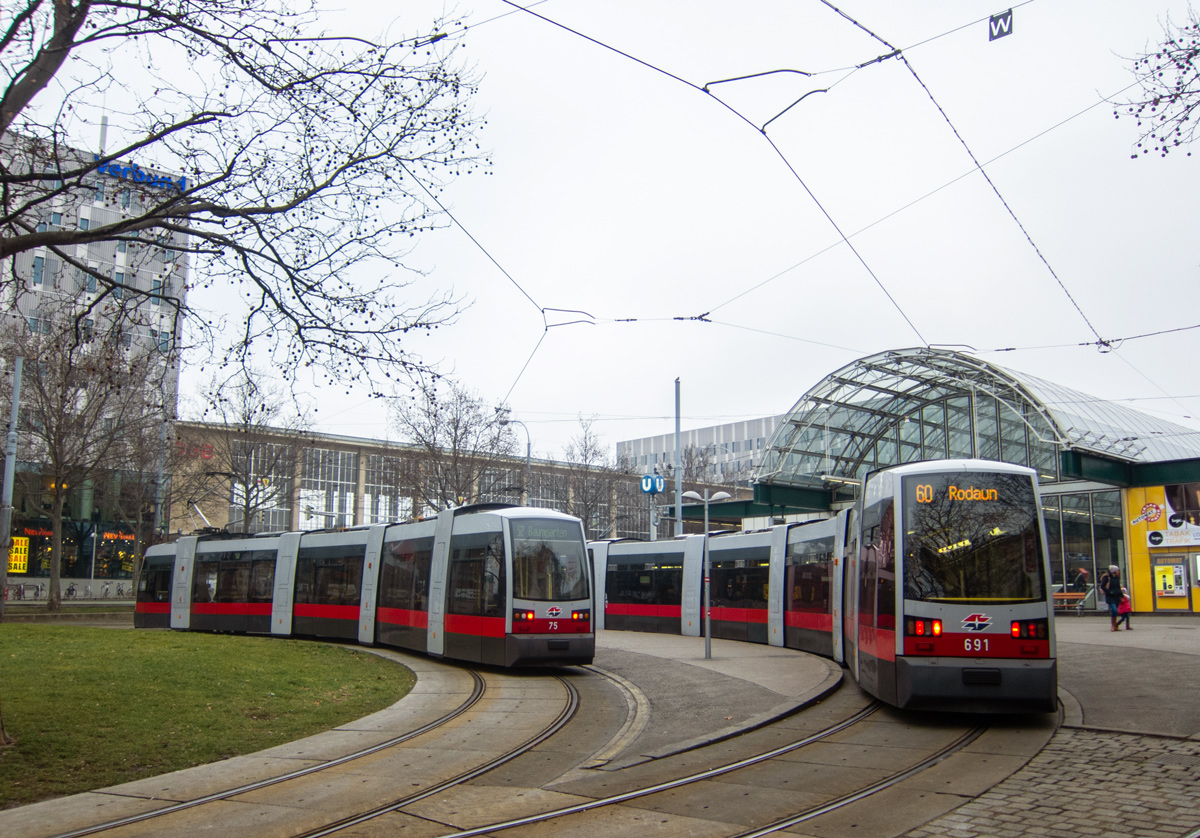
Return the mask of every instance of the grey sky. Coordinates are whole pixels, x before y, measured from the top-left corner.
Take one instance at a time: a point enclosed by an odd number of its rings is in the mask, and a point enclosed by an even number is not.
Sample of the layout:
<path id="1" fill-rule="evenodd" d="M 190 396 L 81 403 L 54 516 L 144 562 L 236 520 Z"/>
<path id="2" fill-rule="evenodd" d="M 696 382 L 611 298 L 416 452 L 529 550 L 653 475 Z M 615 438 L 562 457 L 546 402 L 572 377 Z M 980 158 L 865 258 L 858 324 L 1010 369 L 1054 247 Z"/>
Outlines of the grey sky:
<path id="1" fill-rule="evenodd" d="M 1183 154 L 1130 160 L 1137 128 L 1102 102 L 1133 82 L 1125 57 L 1158 40 L 1166 13 L 1182 20 L 1186 3 L 1103 0 L 1035 0 L 1015 7 L 1013 35 L 989 43 L 987 17 L 1005 8 L 972 0 L 845 0 L 839 13 L 817 0 L 756 2 L 547 0 L 533 10 L 595 40 L 589 41 L 496 0 L 472 0 L 456 9 L 472 23 L 464 53 L 484 80 L 474 108 L 488 118 L 480 143 L 493 154 L 493 172 L 451 182 L 442 197 L 486 254 L 455 226 L 421 238 L 410 262 L 428 273 L 424 287 L 451 287 L 474 302 L 454 326 L 413 347 L 493 403 L 505 399 L 531 432 L 535 454 L 556 455 L 578 430 L 577 416 L 597 416 L 596 428 L 609 442 L 673 430 L 674 378 L 682 378 L 685 428 L 781 413 L 824 376 L 866 353 L 927 343 L 967 348 L 991 361 L 1199 428 L 1200 388 L 1190 370 L 1200 329 L 1126 341 L 1107 353 L 1086 344 L 1200 325 L 1198 161 Z M 356 436 L 385 436 L 384 413 L 360 394 L 319 393 L 321 429 Z M 388 26 L 395 4 L 354 2 L 328 28 Z M 390 28 L 395 37 L 422 32 L 442 5 L 411 0 Z M 816 74 L 782 73 L 698 90 L 709 82 L 785 68 Z M 986 170 L 1002 199 L 977 171 L 950 123 Z M 885 41 L 905 55 L 854 68 L 891 52 Z"/>

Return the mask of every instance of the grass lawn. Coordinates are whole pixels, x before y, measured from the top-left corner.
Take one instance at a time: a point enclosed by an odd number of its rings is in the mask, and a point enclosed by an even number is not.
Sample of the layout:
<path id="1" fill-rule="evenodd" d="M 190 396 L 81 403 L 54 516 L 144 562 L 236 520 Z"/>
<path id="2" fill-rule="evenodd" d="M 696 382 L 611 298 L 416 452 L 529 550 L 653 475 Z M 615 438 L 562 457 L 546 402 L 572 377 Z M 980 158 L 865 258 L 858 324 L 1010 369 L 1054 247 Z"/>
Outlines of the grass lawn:
<path id="1" fill-rule="evenodd" d="M 0 624 L 0 707 L 6 732 L 18 742 L 0 749 L 0 809 L 107 786 L 252 752 L 327 730 L 393 704 L 410 690 L 416 680 L 409 669 L 370 653 L 324 643 L 267 638 L 36 624 Z"/>

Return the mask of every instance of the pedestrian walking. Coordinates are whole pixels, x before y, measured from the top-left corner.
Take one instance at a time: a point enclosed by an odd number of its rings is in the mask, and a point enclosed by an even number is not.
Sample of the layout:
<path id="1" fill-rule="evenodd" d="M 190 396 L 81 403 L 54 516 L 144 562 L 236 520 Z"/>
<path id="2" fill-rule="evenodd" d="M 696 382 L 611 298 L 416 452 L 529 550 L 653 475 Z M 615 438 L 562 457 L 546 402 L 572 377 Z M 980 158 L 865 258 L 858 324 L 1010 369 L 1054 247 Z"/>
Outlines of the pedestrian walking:
<path id="1" fill-rule="evenodd" d="M 1124 590 L 1121 584 L 1119 567 L 1115 565 L 1110 565 L 1107 573 L 1102 576 L 1098 584 L 1099 589 L 1104 593 L 1106 603 L 1110 614 L 1111 626 L 1112 631 L 1119 631 L 1118 622 L 1118 611 L 1123 595 Z"/>
<path id="2" fill-rule="evenodd" d="M 1130 617 L 1132 609 L 1131 600 L 1128 590 L 1122 587 L 1122 598 L 1117 610 L 1118 614 L 1117 623 L 1118 629 L 1123 621 L 1127 630 L 1131 630 Z"/>

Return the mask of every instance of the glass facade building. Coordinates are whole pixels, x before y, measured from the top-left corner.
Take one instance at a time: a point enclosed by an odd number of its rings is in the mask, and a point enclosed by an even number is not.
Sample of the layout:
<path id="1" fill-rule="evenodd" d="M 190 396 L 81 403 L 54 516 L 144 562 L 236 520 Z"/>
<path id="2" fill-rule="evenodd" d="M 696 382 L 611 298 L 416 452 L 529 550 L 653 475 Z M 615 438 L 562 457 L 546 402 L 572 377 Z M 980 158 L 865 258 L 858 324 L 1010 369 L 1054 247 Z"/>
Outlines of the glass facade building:
<path id="1" fill-rule="evenodd" d="M 755 479 L 759 482 L 796 488 L 826 490 L 858 484 L 873 469 L 919 460 L 974 457 L 1030 466 L 1039 474 L 1055 590 L 1074 590 L 1084 594 L 1084 608 L 1096 608 L 1094 583 L 1109 565 L 1117 564 L 1130 579 L 1123 490 L 1112 485 L 1062 474 L 1063 452 L 1078 451 L 1120 463 L 1149 463 L 1200 458 L 1200 432 L 954 351 L 928 348 L 889 351 L 862 358 L 830 374 L 801 397 L 780 423 L 769 442 Z"/>

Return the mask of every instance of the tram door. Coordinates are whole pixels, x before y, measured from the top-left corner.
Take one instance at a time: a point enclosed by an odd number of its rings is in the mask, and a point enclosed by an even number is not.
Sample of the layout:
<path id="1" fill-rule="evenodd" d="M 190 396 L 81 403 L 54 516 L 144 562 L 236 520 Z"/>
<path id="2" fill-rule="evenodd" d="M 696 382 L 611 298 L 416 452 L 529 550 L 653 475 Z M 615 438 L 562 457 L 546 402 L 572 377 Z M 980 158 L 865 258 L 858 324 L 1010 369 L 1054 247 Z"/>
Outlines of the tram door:
<path id="1" fill-rule="evenodd" d="M 786 630 L 783 605 L 785 596 L 786 577 L 788 525 L 772 527 L 768 585 L 768 614 L 767 639 L 770 646 L 784 646 Z"/>
<path id="2" fill-rule="evenodd" d="M 859 548 L 861 534 L 859 530 L 859 516 L 856 509 L 850 511 L 842 568 L 844 571 L 842 579 L 842 612 L 841 633 L 845 663 L 855 681 L 859 677 L 857 632 L 858 614 L 858 600 Z"/>
<path id="3" fill-rule="evenodd" d="M 839 512 L 833 520 L 835 526 L 834 549 L 830 571 L 830 601 L 832 610 L 833 660 L 838 663 L 846 663 L 846 654 L 844 640 L 844 631 L 839 630 L 844 614 L 844 594 L 845 580 L 844 576 L 846 557 L 846 543 L 848 535 L 847 528 L 857 520 L 853 510 Z"/>
<path id="4" fill-rule="evenodd" d="M 684 539 L 683 570 L 683 578 L 681 596 L 681 632 L 684 636 L 703 637 L 703 585 L 704 569 L 703 565 L 704 549 L 707 543 L 708 535 L 690 535 Z"/>
<path id="5" fill-rule="evenodd" d="M 431 655 L 444 655 L 444 631 L 447 575 L 451 535 L 453 530 L 454 510 L 447 509 L 440 512 L 435 522 L 434 545 L 430 573 L 430 587 L 426 651 Z"/>

